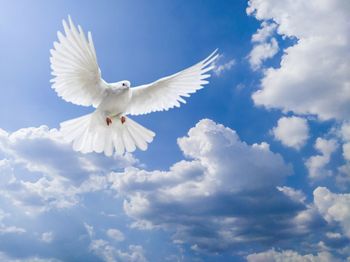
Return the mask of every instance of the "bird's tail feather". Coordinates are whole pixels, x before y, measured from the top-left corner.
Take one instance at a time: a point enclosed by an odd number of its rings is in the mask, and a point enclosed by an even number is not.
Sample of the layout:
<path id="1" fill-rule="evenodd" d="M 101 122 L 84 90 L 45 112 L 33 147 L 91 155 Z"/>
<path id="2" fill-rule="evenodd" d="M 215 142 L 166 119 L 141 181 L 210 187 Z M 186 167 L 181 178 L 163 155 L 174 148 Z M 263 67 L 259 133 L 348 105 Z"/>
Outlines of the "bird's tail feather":
<path id="1" fill-rule="evenodd" d="M 134 121 L 130 118 L 126 116 L 126 121 L 122 124 L 118 116 L 112 119 L 112 123 L 108 126 L 105 120 L 97 111 L 93 113 L 76 118 L 61 123 L 61 129 L 60 130 L 64 138 L 69 142 L 73 142 L 73 149 L 76 151 L 80 151 L 84 153 L 95 152 L 99 153 L 104 152 L 106 156 L 111 156 L 115 150 L 117 154 L 122 154 L 126 151 L 131 152 L 138 148 L 142 150 L 147 150 L 148 143 L 152 142 L 155 133 L 147 129 Z"/>

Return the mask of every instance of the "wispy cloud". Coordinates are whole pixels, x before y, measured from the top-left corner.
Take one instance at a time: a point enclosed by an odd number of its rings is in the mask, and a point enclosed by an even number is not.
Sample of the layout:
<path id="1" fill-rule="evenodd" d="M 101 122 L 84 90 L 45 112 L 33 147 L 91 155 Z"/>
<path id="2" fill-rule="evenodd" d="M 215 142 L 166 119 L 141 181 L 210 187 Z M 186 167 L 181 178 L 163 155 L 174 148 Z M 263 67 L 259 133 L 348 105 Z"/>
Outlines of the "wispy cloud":
<path id="1" fill-rule="evenodd" d="M 235 59 L 231 59 L 227 61 L 225 61 L 225 59 L 224 55 L 220 54 L 215 65 L 214 71 L 215 75 L 219 77 L 220 76 L 227 71 L 231 70 L 231 69 L 236 63 Z"/>
<path id="2" fill-rule="evenodd" d="M 249 62 L 253 70 L 257 70 L 260 69 L 264 61 L 276 55 L 279 49 L 278 41 L 272 36 L 278 26 L 274 23 L 270 23 L 263 21 L 260 29 L 258 29 L 256 33 L 252 35 L 251 41 L 254 43 L 253 48 L 248 56 Z"/>

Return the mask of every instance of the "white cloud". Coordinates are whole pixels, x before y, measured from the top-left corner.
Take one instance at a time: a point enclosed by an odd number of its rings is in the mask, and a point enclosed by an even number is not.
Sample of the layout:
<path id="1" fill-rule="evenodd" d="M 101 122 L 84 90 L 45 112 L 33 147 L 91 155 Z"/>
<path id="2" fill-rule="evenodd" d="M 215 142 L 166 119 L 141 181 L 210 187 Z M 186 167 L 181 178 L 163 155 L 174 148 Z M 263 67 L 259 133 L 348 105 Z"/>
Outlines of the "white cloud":
<path id="1" fill-rule="evenodd" d="M 51 243 L 53 241 L 54 237 L 54 236 L 53 232 L 49 231 L 50 232 L 46 232 L 42 233 L 40 238 L 41 240 L 42 241 L 46 243 Z"/>
<path id="2" fill-rule="evenodd" d="M 344 122 L 340 129 L 341 135 L 344 141 L 350 141 L 350 122 Z"/>
<path id="3" fill-rule="evenodd" d="M 306 142 L 309 136 L 309 128 L 306 119 L 294 116 L 290 117 L 283 117 L 278 120 L 277 126 L 272 129 L 272 132 L 276 140 L 279 140 L 283 145 L 297 149 L 300 149 Z"/>
<path id="4" fill-rule="evenodd" d="M 84 226 L 90 238 L 90 239 L 94 238 L 94 230 L 93 226 L 89 225 L 88 223 L 84 222 Z"/>
<path id="5" fill-rule="evenodd" d="M 292 218 L 292 221 L 294 225 L 294 230 L 301 233 L 308 234 L 313 230 L 317 231 L 321 229 L 320 224 L 322 224 L 322 219 L 314 205 L 310 204 L 308 204 L 306 209 L 299 211 L 296 216 Z M 307 239 L 306 242 L 310 242 Z"/>
<path id="6" fill-rule="evenodd" d="M 252 37 L 252 42 L 254 43 L 253 48 L 248 57 L 249 58 L 249 62 L 253 70 L 258 70 L 261 66 L 264 61 L 268 59 L 273 57 L 278 52 L 279 48 L 278 44 L 275 38 L 270 37 L 274 34 L 276 29 L 277 25 L 273 23 L 262 22 L 262 25 Z"/>
<path id="7" fill-rule="evenodd" d="M 252 35 L 252 42 L 262 43 L 267 41 L 274 33 L 277 27 L 278 26 L 274 23 L 269 23 L 264 21 L 264 22 L 261 23 L 261 28 L 258 29 L 256 33 Z"/>
<path id="8" fill-rule="evenodd" d="M 109 184 L 106 174 L 112 170 L 120 171 L 128 166 L 137 165 L 137 160 L 130 155 L 108 158 L 102 155 L 94 154 L 83 154 L 73 151 L 70 146 L 62 140 L 57 130 L 44 126 L 37 128 L 24 128 L 11 133 L 0 129 L 0 207 L 0 241 L 7 244 L 1 246 L 1 250 L 7 258 L 0 261 L 46 261 L 38 255 L 52 256 L 67 261 L 67 253 L 74 252 L 76 261 L 88 261 L 96 259 L 95 255 L 89 251 L 84 240 L 86 233 L 82 235 L 81 217 L 88 216 L 92 224 L 99 223 L 101 214 L 115 209 L 117 204 L 121 207 L 121 202 L 115 199 L 109 190 Z M 115 248 L 116 253 L 126 261 L 130 258 L 138 257 L 138 249 L 132 246 L 125 252 Z M 62 249 L 59 255 L 53 247 L 56 243 L 69 242 Z M 19 245 L 26 247 L 22 253 L 12 247 Z M 116 232 L 110 231 L 110 235 L 116 238 Z M 116 225 L 112 222 L 108 225 L 112 228 Z M 101 232 L 105 232 L 108 228 L 102 228 Z M 54 261 L 53 259 L 47 259 L 47 261 Z M 121 213 L 119 216 L 126 216 Z M 100 204 L 102 200 L 104 204 Z"/>
<path id="9" fill-rule="evenodd" d="M 102 227 L 95 233 L 94 228 L 100 221 L 100 214 L 104 220 L 116 221 L 115 217 L 108 217 L 104 214 L 114 213 L 116 202 L 120 208 L 122 200 L 125 213 L 133 219 L 129 230 L 146 229 L 163 229 L 171 232 L 173 242 L 177 245 L 188 245 L 199 251 L 217 252 L 242 248 L 242 243 L 270 243 L 278 237 L 281 243 L 312 234 L 316 218 L 314 212 L 310 211 L 304 202 L 302 192 L 282 186 L 284 180 L 292 171 L 290 166 L 285 163 L 280 155 L 272 152 L 267 143 L 248 144 L 240 140 L 235 131 L 209 120 L 202 120 L 188 132 L 188 136 L 178 139 L 180 148 L 189 160 L 178 161 L 166 171 L 147 171 L 134 166 L 138 163 L 133 157 L 110 159 L 93 154 L 83 155 L 71 150 L 69 145 L 55 139 L 55 131 L 45 127 L 24 129 L 9 134 L 3 131 L 0 135 L 0 173 L 2 177 L 0 184 L 0 229 L 7 232 L 0 235 L 1 241 L 10 234 L 17 242 L 19 237 L 23 243 L 32 248 L 26 257 L 35 257 L 43 251 L 38 247 L 47 247 L 47 256 L 58 255 L 52 252 L 51 246 L 61 241 L 78 241 L 80 258 L 96 259 L 96 256 L 105 261 L 145 261 L 145 251 L 141 246 L 129 244 L 127 235 L 120 231 L 118 223 Z M 89 216 L 89 224 L 85 224 L 86 231 L 81 228 L 81 216 Z M 67 219 L 70 211 L 79 214 L 77 219 Z M 89 248 L 81 245 L 87 238 L 86 230 L 89 234 Z M 66 164 L 72 163 L 73 167 L 62 165 L 61 155 Z M 118 212 L 117 217 L 124 216 L 123 212 Z M 119 197 L 114 199 L 114 189 Z M 18 256 L 10 250 L 9 255 Z M 116 171 L 106 176 L 109 170 Z M 57 257 L 65 260 L 64 255 Z M 32 233 L 32 228 L 38 231 Z M 62 227 L 68 230 L 62 232 Z M 48 225 L 47 220 L 53 222 Z"/>
<path id="10" fill-rule="evenodd" d="M 350 122 L 343 122 L 342 127 L 341 125 L 340 131 L 341 137 L 344 143 L 342 147 L 343 151 L 343 156 L 346 161 L 350 161 Z"/>
<path id="11" fill-rule="evenodd" d="M 0 261 L 13 262 L 58 262 L 62 261 L 54 258 L 43 258 L 36 256 L 31 257 L 27 258 L 15 258 L 11 257 L 5 253 L 0 251 Z"/>
<path id="12" fill-rule="evenodd" d="M 179 138 L 178 143 L 185 156 L 195 159 L 208 171 L 208 179 L 210 180 L 215 177 L 216 182 L 212 186 L 212 181 L 208 181 L 209 187 L 216 185 L 230 192 L 261 188 L 280 183 L 286 175 L 291 174 L 290 166 L 286 166 L 281 156 L 270 151 L 267 143 L 249 145 L 241 141 L 235 131 L 220 124 L 216 124 L 212 121 L 207 119 L 199 121 L 195 127 L 190 129 L 188 133 L 188 137 Z M 259 166 L 258 173 L 256 166 Z M 244 176 L 240 175 L 244 172 Z"/>
<path id="13" fill-rule="evenodd" d="M 334 153 L 338 146 L 337 141 L 333 139 L 329 139 L 329 140 L 318 137 L 315 144 L 315 149 L 321 153 L 320 155 L 316 155 L 311 157 L 306 160 L 305 164 L 308 169 L 310 179 L 319 179 L 327 177 L 332 175 L 332 171 L 327 169 L 326 167 L 330 160 L 332 153 Z"/>
<path id="14" fill-rule="evenodd" d="M 350 185 L 350 122 L 343 122 L 341 127 L 335 131 L 338 131 L 338 135 L 342 141 L 342 151 L 345 162 L 343 165 L 338 168 L 338 173 L 336 177 L 336 182 L 338 187 L 344 190 L 347 190 L 349 185 Z"/>
<path id="15" fill-rule="evenodd" d="M 300 190 L 297 190 L 293 188 L 285 186 L 281 186 L 283 187 L 277 187 L 278 190 L 282 192 L 286 195 L 293 200 L 297 202 L 304 203 L 306 199 L 306 197 L 304 193 Z"/>
<path id="16" fill-rule="evenodd" d="M 342 148 L 343 150 L 343 155 L 345 160 L 350 161 L 350 142 L 343 144 Z"/>
<path id="17" fill-rule="evenodd" d="M 186 156 L 195 160 L 191 161 L 181 161 L 173 165 L 168 172 L 157 171 L 149 172 L 135 168 L 131 169 L 127 169 L 123 176 L 117 176 L 114 184 L 118 189 L 125 190 L 138 189 L 142 186 L 154 187 L 161 186 L 165 183 L 172 185 L 174 188 L 168 190 L 165 194 L 175 195 L 180 198 L 185 197 L 187 198 L 192 195 L 207 196 L 219 189 L 219 190 L 229 192 L 237 192 L 241 191 L 267 187 L 281 183 L 285 177 L 291 173 L 290 167 L 285 164 L 281 156 L 270 151 L 267 143 L 249 145 L 244 142 L 240 141 L 238 136 L 234 130 L 227 128 L 210 120 L 206 119 L 198 122 L 196 126 L 188 131 L 188 137 L 179 138 L 178 143 L 181 149 Z M 174 186 L 178 184 L 182 186 Z M 143 206 L 147 205 L 143 202 Z"/>
<path id="18" fill-rule="evenodd" d="M 92 251 L 106 262 L 146 262 L 147 260 L 144 255 L 144 251 L 142 247 L 138 245 L 130 245 L 129 248 L 129 252 L 124 252 L 115 248 L 115 247 L 111 245 L 106 241 L 101 239 L 96 239 L 98 240 L 92 240 L 90 246 L 90 250 Z"/>
<path id="19" fill-rule="evenodd" d="M 275 38 L 272 38 L 269 42 L 265 42 L 254 45 L 254 46 L 248 57 L 249 57 L 249 62 L 253 70 L 257 70 L 260 68 L 264 61 L 276 55 L 279 49 L 278 43 Z"/>
<path id="20" fill-rule="evenodd" d="M 109 241 L 102 239 L 97 239 L 93 236 L 95 235 L 93 226 L 83 223 L 89 235 L 91 241 L 89 247 L 90 251 L 94 253 L 104 261 L 109 262 L 146 262 L 147 260 L 144 255 L 144 250 L 142 246 L 138 245 L 128 245 L 128 251 L 123 251 L 117 248 L 113 245 L 109 243 Z M 117 230 L 118 232 L 118 236 L 119 240 L 116 241 L 123 241 L 119 238 L 124 235 L 118 230 L 114 229 L 110 229 L 111 236 L 113 239 L 116 235 Z M 108 235 L 108 230 L 107 233 Z"/>
<path id="21" fill-rule="evenodd" d="M 109 237 L 114 240 L 120 242 L 125 240 L 124 234 L 119 230 L 114 228 L 109 228 L 111 229 L 108 229 L 106 233 L 108 237 Z"/>
<path id="22" fill-rule="evenodd" d="M 291 110 L 297 114 L 315 114 L 322 120 L 335 118 L 340 120 L 349 119 L 350 113 L 350 62 L 350 44 L 348 16 L 350 9 L 349 1 L 339 0 L 325 0 L 321 1 L 313 0 L 308 1 L 298 0 L 294 1 L 280 0 L 250 0 L 247 12 L 263 22 L 274 20 L 277 25 L 277 33 L 286 37 L 293 37 L 297 39 L 294 45 L 285 49 L 280 67 L 267 69 L 261 82 L 261 89 L 253 94 L 253 99 L 256 105 L 260 105 L 270 108 L 279 108 L 286 112 Z"/>
<path id="23" fill-rule="evenodd" d="M 231 59 L 227 61 L 224 62 L 224 57 L 221 53 L 216 61 L 215 66 L 213 70 L 216 76 L 220 76 L 225 72 L 230 70 L 236 63 L 235 59 Z"/>
<path id="24" fill-rule="evenodd" d="M 0 152 L 5 158 L 0 161 L 0 173 L 2 177 L 0 184 L 0 197 L 10 202 L 14 205 L 23 208 L 28 214 L 53 209 L 71 208 L 79 203 L 79 194 L 96 191 L 105 188 L 107 182 L 105 177 L 100 176 L 112 170 L 122 170 L 122 168 L 135 164 L 137 161 L 129 155 L 123 157 L 107 158 L 94 154 L 84 155 L 73 151 L 68 144 L 61 139 L 59 132 L 55 129 L 48 129 L 45 125 L 38 128 L 24 128 L 12 133 L 8 133 L 0 128 Z"/>
<path id="25" fill-rule="evenodd" d="M 320 223 L 322 219 L 318 212 L 317 208 L 312 204 L 307 204 L 306 200 L 307 198 L 305 194 L 301 190 L 297 190 L 293 188 L 285 186 L 280 186 L 276 188 L 292 200 L 298 203 L 305 205 L 306 208 L 301 210 L 293 217 L 291 219 L 293 226 L 290 227 L 295 231 L 306 234 L 310 234 L 310 230 L 320 230 Z"/>
<path id="26" fill-rule="evenodd" d="M 172 165 L 169 171 L 146 171 L 131 167 L 122 173 L 113 173 L 108 176 L 118 195 L 124 198 L 124 211 L 135 220 L 133 227 L 144 229 L 160 228 L 172 231 L 174 243 L 188 243 L 198 251 L 203 250 L 215 252 L 233 248 L 241 243 L 254 242 L 257 238 L 264 242 L 272 239 L 277 231 L 292 228 L 288 233 L 288 237 L 299 233 L 295 228 L 292 219 L 305 206 L 292 200 L 276 189 L 291 172 L 290 168 L 279 155 L 270 151 L 268 144 L 264 143 L 249 145 L 239 139 L 235 131 L 207 119 L 201 121 L 188 132 L 188 136 L 178 139 L 178 143 L 185 156 L 193 160 L 183 160 Z M 279 217 L 275 220 L 271 218 L 271 209 Z M 260 228 L 258 225 L 265 229 L 256 231 L 252 228 Z"/>
<path id="27" fill-rule="evenodd" d="M 5 234 L 12 233 L 19 234 L 24 233 L 27 231 L 23 228 L 22 228 L 14 226 L 0 226 L 0 234 Z"/>
<path id="28" fill-rule="evenodd" d="M 72 181 L 79 182 L 85 179 L 87 173 L 104 173 L 113 168 L 123 168 L 132 164 L 136 164 L 136 160 L 128 155 L 124 157 L 117 156 L 113 159 L 105 158 L 97 154 L 89 154 L 85 155 L 72 151 L 70 145 L 63 141 L 60 133 L 55 129 L 50 129 L 46 126 L 42 126 L 37 128 L 32 127 L 28 128 L 23 128 L 12 133 L 1 130 L 0 135 L 0 151 L 10 160 L 18 164 L 23 164 L 30 172 L 40 172 L 52 176 L 59 176 L 66 177 Z M 54 157 L 58 154 L 60 158 Z"/>
<path id="29" fill-rule="evenodd" d="M 350 239 L 350 194 L 338 194 L 330 192 L 327 188 L 323 187 L 318 187 L 313 191 L 315 205 L 328 223 L 336 222 L 340 224 L 342 228 L 345 235 Z"/>
<path id="30" fill-rule="evenodd" d="M 336 177 L 336 183 L 339 189 L 344 190 L 344 191 L 349 189 L 350 179 L 350 163 L 348 160 L 345 164 L 341 165 L 338 169 L 338 173 Z"/>
<path id="31" fill-rule="evenodd" d="M 327 232 L 326 235 L 328 238 L 333 239 L 340 239 L 342 237 L 341 234 L 336 232 L 337 233 L 331 232 Z"/>
<path id="32" fill-rule="evenodd" d="M 11 226 L 5 224 L 4 221 L 6 218 L 10 218 L 11 216 L 11 214 L 7 213 L 1 209 L 0 210 L 0 235 L 9 234 L 22 234 L 26 232 L 26 229 L 20 227 L 14 226 L 11 225 Z"/>
<path id="33" fill-rule="evenodd" d="M 339 261 L 341 260 L 337 259 L 327 252 L 321 252 L 315 255 L 311 254 L 302 255 L 297 252 L 290 250 L 276 251 L 275 249 L 271 249 L 266 251 L 258 253 L 251 254 L 247 256 L 247 261 L 250 262 L 306 262 L 334 262 Z"/>

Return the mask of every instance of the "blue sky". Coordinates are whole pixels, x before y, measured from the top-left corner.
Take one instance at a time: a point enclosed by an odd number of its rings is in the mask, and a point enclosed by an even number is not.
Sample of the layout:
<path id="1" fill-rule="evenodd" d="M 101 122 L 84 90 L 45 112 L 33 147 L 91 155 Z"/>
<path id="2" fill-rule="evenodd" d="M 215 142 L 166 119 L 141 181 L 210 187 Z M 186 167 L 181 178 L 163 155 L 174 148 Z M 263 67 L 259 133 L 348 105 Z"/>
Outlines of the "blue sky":
<path id="1" fill-rule="evenodd" d="M 293 261 L 345 261 L 350 258 L 350 167 L 349 24 L 347 17 L 350 6 L 342 0 L 304 1 L 253 0 L 249 1 L 133 1 L 0 1 L 0 74 L 3 92 L 0 101 L 0 259 L 4 261 L 282 261 L 289 257 Z M 172 110 L 133 118 L 157 134 L 147 150 L 109 158 L 103 155 L 75 153 L 61 138 L 57 130 L 60 122 L 91 112 L 93 108 L 77 106 L 60 99 L 50 86 L 49 51 L 57 39 L 56 32 L 62 29 L 61 21 L 69 16 L 86 31 L 91 30 L 103 78 L 108 81 L 130 80 L 132 86 L 147 83 L 185 68 L 199 61 L 218 48 L 221 55 L 208 85 L 188 99 L 187 104 Z"/>

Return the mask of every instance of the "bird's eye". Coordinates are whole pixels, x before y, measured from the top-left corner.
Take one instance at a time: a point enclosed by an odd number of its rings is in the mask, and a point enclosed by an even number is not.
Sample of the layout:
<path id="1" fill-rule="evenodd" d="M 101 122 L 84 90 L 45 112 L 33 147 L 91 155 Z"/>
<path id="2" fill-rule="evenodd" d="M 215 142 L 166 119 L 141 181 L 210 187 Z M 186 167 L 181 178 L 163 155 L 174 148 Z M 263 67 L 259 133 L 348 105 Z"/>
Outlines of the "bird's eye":
<path id="1" fill-rule="evenodd" d="M 122 86 L 126 86 L 126 84 L 124 83 L 122 83 Z"/>

